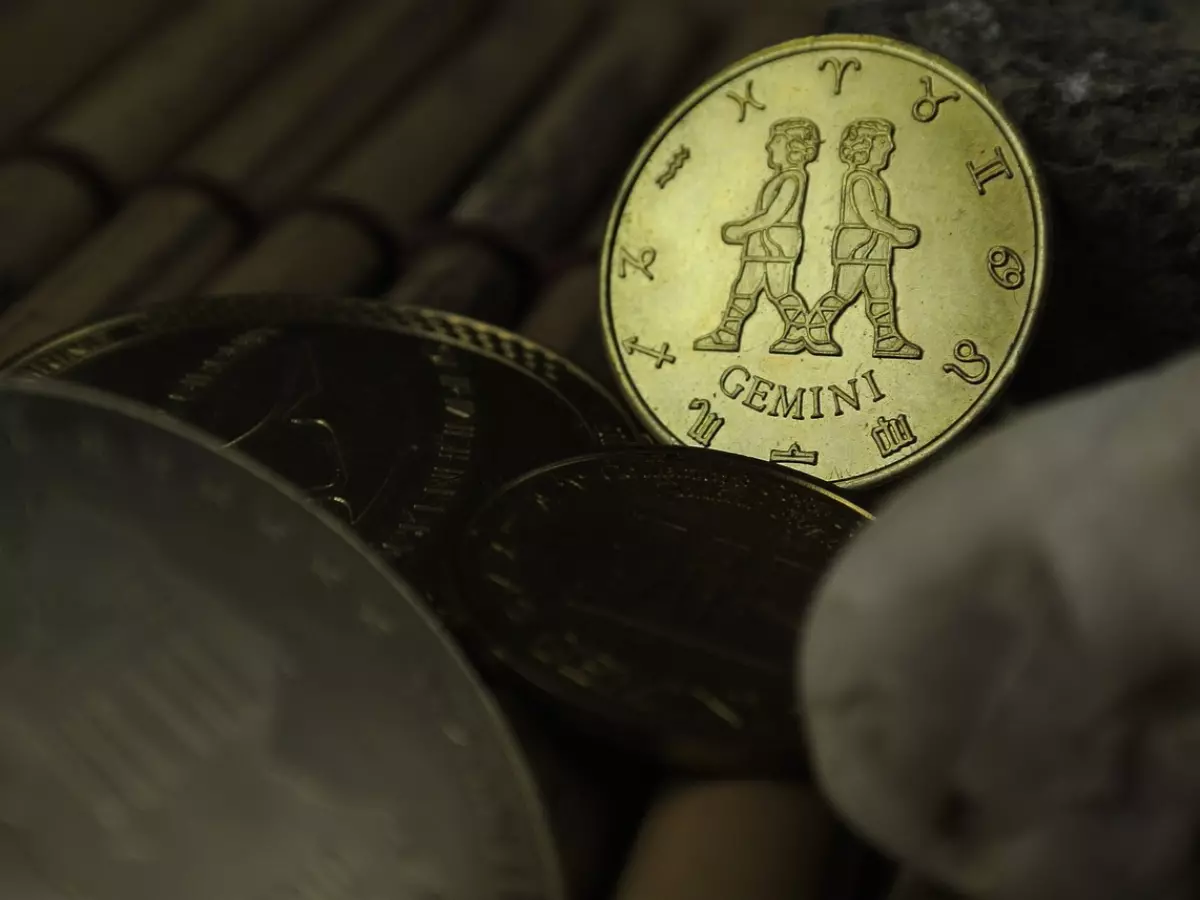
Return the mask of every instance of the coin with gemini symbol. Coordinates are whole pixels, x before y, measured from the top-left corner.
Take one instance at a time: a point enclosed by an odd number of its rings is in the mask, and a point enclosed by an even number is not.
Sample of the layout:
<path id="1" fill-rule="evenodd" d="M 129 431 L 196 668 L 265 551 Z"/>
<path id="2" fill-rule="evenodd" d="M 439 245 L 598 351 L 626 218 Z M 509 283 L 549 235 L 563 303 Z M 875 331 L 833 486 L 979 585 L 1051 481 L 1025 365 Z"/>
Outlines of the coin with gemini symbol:
<path id="1" fill-rule="evenodd" d="M 601 267 L 601 304 L 608 355 L 635 410 L 658 440 L 754 456 L 849 489 L 879 483 L 924 461 L 978 419 L 1010 378 L 1031 332 L 1048 281 L 1047 216 L 1040 182 L 1020 136 L 981 86 L 953 65 L 920 49 L 879 37 L 830 35 L 796 41 L 762 51 L 721 72 L 680 105 L 645 145 L 627 177 L 611 215 Z"/>

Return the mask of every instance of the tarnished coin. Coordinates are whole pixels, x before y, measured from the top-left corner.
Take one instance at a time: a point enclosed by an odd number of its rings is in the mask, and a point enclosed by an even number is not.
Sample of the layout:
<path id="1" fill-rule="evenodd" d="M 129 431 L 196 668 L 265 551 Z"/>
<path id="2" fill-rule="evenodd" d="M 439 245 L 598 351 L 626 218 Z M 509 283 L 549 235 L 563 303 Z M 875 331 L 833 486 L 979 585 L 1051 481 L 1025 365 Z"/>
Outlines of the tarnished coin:
<path id="1" fill-rule="evenodd" d="M 1009 379 L 1030 333 L 1047 284 L 1047 224 L 1043 193 L 1024 144 L 986 92 L 961 70 L 917 48 L 875 37 L 825 36 L 773 47 L 732 66 L 703 86 L 670 115 L 639 155 L 613 208 L 600 273 L 606 344 L 622 386 L 650 430 L 662 441 L 726 450 L 770 461 L 849 488 L 876 483 L 927 459 L 976 419 Z"/>
<path id="2" fill-rule="evenodd" d="M 515 335 L 462 317 L 418 309 L 390 309 L 368 302 L 264 295 L 215 299 L 112 320 L 62 337 L 15 360 L 11 372 L 66 377 L 146 402 L 199 426 L 272 467 L 340 517 L 406 575 L 425 587 L 428 565 L 464 505 L 519 474 L 550 462 L 631 440 L 631 426 L 610 398 L 570 363 Z"/>
<path id="3" fill-rule="evenodd" d="M 490 696 L 409 589 L 335 521 L 261 469 L 168 417 L 78 387 L 45 383 L 0 389 L 0 816 L 0 888 L 6 898 L 25 900 L 228 900 L 232 898 L 560 898 L 560 876 L 545 818 L 529 773 Z"/>
<path id="4" fill-rule="evenodd" d="M 835 553 L 870 515 L 819 485 L 780 468 L 734 455 L 683 448 L 637 448 L 587 456 L 556 464 L 515 481 L 489 500 L 473 518 L 453 567 L 451 595 L 471 617 L 491 653 L 543 693 L 674 764 L 725 772 L 803 766 L 803 749 L 791 686 L 795 635 L 815 583 Z"/>

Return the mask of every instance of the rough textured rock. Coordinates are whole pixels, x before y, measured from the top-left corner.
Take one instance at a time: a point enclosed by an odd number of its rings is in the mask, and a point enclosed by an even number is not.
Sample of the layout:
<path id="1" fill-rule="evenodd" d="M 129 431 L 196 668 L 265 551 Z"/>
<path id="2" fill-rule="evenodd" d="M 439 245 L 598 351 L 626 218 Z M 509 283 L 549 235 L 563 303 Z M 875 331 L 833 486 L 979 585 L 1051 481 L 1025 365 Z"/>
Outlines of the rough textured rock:
<path id="1" fill-rule="evenodd" d="M 926 47 L 968 70 L 989 88 L 1024 132 L 1050 186 L 1056 229 L 1055 277 L 1041 329 L 1014 387 L 1014 397 L 1023 402 L 1149 365 L 1200 341 L 1200 52 L 1200 15 L 1191 1 L 1123 0 L 848 0 L 834 7 L 830 30 L 886 34 Z"/>

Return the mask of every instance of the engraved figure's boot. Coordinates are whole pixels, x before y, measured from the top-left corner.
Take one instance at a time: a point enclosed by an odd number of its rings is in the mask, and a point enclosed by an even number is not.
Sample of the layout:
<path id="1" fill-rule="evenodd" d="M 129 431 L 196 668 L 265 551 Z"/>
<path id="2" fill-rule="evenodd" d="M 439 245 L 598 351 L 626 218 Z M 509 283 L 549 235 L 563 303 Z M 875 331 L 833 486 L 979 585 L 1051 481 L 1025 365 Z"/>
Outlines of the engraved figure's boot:
<path id="1" fill-rule="evenodd" d="M 769 353 L 798 354 L 807 349 L 806 324 L 808 309 L 803 297 L 795 293 L 791 293 L 772 301 L 784 324 L 784 334 L 770 346 Z"/>
<path id="2" fill-rule="evenodd" d="M 711 351 L 735 352 L 740 349 L 742 333 L 747 318 L 754 310 L 756 305 L 754 297 L 734 296 L 729 302 L 723 314 L 721 324 L 711 332 L 696 339 L 693 346 L 696 351 Z"/>
<path id="3" fill-rule="evenodd" d="M 875 329 L 875 335 L 873 356 L 877 358 L 918 359 L 923 358 L 923 349 L 903 336 L 899 330 L 896 320 L 896 305 L 894 296 L 885 300 L 869 300 L 867 314 Z"/>
<path id="4" fill-rule="evenodd" d="M 812 309 L 807 318 L 807 347 L 814 355 L 841 356 L 844 350 L 832 339 L 832 330 L 834 323 L 850 302 L 831 291 L 823 296 Z"/>

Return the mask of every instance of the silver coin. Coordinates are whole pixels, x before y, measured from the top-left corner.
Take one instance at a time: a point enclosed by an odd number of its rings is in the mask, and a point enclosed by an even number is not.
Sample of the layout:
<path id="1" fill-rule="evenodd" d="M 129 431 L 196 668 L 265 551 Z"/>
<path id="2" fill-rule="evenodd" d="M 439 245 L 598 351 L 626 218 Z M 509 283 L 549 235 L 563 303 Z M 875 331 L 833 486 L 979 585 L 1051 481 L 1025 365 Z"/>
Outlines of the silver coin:
<path id="1" fill-rule="evenodd" d="M 554 900 L 562 895 L 560 870 L 534 783 L 493 701 L 413 593 L 335 521 L 258 467 L 161 414 L 77 386 L 9 383 L 0 387 L 0 896 L 32 900 L 243 900 L 442 898 Z"/>

